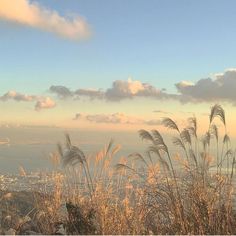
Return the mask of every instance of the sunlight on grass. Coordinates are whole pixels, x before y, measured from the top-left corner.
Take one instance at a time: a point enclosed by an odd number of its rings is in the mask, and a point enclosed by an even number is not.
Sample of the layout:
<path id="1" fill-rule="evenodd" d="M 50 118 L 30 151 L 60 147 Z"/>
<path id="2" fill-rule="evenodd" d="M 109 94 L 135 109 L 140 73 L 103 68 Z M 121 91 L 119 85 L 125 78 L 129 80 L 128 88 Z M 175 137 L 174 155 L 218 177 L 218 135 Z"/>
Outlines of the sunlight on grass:
<path id="1" fill-rule="evenodd" d="M 113 160 L 118 154 L 121 147 L 113 144 L 112 140 L 100 151 L 96 155 L 86 156 L 80 148 L 73 145 L 69 135 L 66 135 L 65 145 L 58 144 L 58 152 L 51 155 L 52 161 L 58 170 L 52 175 L 53 187 L 52 191 L 44 190 L 42 195 L 35 194 L 35 208 L 34 217 L 37 218 L 37 223 L 40 233 L 47 234 L 55 234 L 59 224 L 67 234 L 236 234 L 234 183 L 235 152 L 231 148 L 230 139 L 227 133 L 226 119 L 224 111 L 220 105 L 214 105 L 211 110 L 209 118 L 209 128 L 203 137 L 198 137 L 198 125 L 196 117 L 191 117 L 187 120 L 186 127 L 180 129 L 176 123 L 170 118 L 164 118 L 162 124 L 173 133 L 172 144 L 180 149 L 178 153 L 172 151 L 172 148 L 167 145 L 162 135 L 156 130 L 149 131 L 139 130 L 139 136 L 148 144 L 145 153 L 133 153 L 127 157 L 121 157 L 115 166 Z M 218 130 L 217 120 L 224 124 L 224 133 L 222 138 Z M 22 232 L 21 228 L 23 224 L 18 224 L 16 228 L 17 232 Z M 0 201 L 3 205 L 3 199 L 12 196 L 3 195 Z"/>

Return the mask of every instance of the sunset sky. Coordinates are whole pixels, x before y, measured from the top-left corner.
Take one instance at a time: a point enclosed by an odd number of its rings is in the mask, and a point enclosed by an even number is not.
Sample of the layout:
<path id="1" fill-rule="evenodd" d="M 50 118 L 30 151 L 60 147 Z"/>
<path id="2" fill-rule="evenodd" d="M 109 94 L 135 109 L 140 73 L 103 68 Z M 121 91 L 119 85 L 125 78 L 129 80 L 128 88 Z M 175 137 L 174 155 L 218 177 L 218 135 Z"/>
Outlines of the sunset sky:
<path id="1" fill-rule="evenodd" d="M 98 130 L 104 129 L 113 130 L 136 130 L 142 128 L 152 129 L 159 126 L 161 117 L 171 116 L 180 124 L 188 117 L 195 114 L 203 127 L 207 127 L 209 109 L 213 105 L 218 102 L 225 108 L 230 134 L 236 136 L 236 43 L 236 2 L 217 0 L 202 1 L 181 0 L 177 1 L 161 0 L 122 0 L 118 1 L 104 0 L 95 1 L 91 0 L 0 0 L 0 107 L 1 111 L 0 124 L 14 126 L 20 125 L 53 126 Z"/>

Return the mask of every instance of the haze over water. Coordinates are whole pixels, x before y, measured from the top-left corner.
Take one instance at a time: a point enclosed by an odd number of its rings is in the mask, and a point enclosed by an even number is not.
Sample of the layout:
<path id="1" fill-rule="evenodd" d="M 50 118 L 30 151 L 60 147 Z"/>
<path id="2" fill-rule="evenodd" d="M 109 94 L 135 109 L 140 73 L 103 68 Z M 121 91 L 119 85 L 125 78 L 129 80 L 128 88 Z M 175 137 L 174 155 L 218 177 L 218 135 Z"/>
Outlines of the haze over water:
<path id="1" fill-rule="evenodd" d="M 102 149 L 104 145 L 108 144 L 111 138 L 114 140 L 114 144 L 118 144 L 122 145 L 120 152 L 116 155 L 117 157 L 125 156 L 138 151 L 142 152 L 145 148 L 145 144 L 141 142 L 137 132 L 101 132 L 84 131 L 76 129 L 66 130 L 58 128 L 34 128 L 30 127 L 26 128 L 0 128 L 0 139 L 9 139 L 9 144 L 4 144 L 0 145 L 0 173 L 12 173 L 16 174 L 19 173 L 19 166 L 22 166 L 27 172 L 36 171 L 47 171 L 53 169 L 53 164 L 49 157 L 50 153 L 57 151 L 57 142 L 64 143 L 66 131 L 70 134 L 73 144 L 78 146 L 87 154 L 94 154 Z"/>
<path id="2" fill-rule="evenodd" d="M 42 127 L 25 127 L 3 128 L 0 128 L 0 140 L 9 140 L 9 144 L 0 144 L 0 173 L 18 174 L 20 165 L 24 168 L 26 172 L 45 171 L 49 171 L 53 169 L 53 164 L 50 158 L 50 153 L 57 151 L 57 143 L 64 143 L 65 137 L 65 132 L 69 133 L 73 144 L 79 147 L 88 155 L 94 155 L 104 147 L 104 145 L 108 145 L 109 141 L 113 139 L 115 145 L 120 143 L 121 147 L 114 160 L 114 164 L 118 162 L 120 157 L 126 157 L 132 153 L 137 152 L 144 154 L 148 146 L 148 142 L 144 142 L 139 138 L 138 131 L 118 131 L 114 132 L 104 131 L 86 131 L 78 129 L 69 129 Z M 180 149 L 172 145 L 169 145 L 171 153 L 181 153 Z M 166 143 L 171 143 L 171 138 L 168 136 L 164 136 Z M 230 141 L 233 147 L 236 143 L 234 139 Z M 216 150 L 212 150 L 213 154 Z"/>

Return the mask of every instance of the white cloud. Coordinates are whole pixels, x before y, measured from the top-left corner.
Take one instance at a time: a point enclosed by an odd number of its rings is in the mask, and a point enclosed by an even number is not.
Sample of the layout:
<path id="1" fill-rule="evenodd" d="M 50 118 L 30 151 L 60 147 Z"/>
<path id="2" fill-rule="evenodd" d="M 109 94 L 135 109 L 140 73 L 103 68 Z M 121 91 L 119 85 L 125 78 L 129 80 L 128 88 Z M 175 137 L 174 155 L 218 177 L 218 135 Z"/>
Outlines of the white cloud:
<path id="1" fill-rule="evenodd" d="M 111 87 L 105 90 L 99 89 L 77 89 L 76 91 L 72 91 L 64 86 L 51 86 L 50 91 L 57 94 L 59 98 L 66 98 L 65 93 L 74 98 L 78 98 L 86 96 L 92 99 L 103 99 L 109 101 L 118 101 L 126 99 L 131 99 L 135 97 L 149 97 L 159 99 L 176 99 L 177 95 L 169 94 L 147 83 L 141 83 L 143 82 L 133 80 L 129 78 L 128 80 L 118 80 L 114 81 Z"/>
<path id="2" fill-rule="evenodd" d="M 140 82 L 141 81 L 136 81 L 129 78 L 127 81 L 118 80 L 113 82 L 112 87 L 106 90 L 106 98 L 109 100 L 121 100 L 127 98 L 131 98 L 139 96 L 146 97 L 162 97 L 163 93 L 162 91 L 149 84 Z"/>
<path id="3" fill-rule="evenodd" d="M 235 104 L 236 102 L 236 69 L 228 69 L 223 73 L 214 75 L 214 78 L 209 78 L 201 79 L 194 84 L 195 83 L 187 82 L 181 82 L 176 84 L 176 86 L 181 95 L 180 96 L 180 100 L 183 102 L 196 102 L 207 101 L 205 102 L 212 101 L 216 102 L 219 101 L 227 101 Z"/>
<path id="4" fill-rule="evenodd" d="M 161 124 L 160 120 L 146 120 L 133 116 L 129 116 L 123 113 L 104 114 L 89 114 L 77 113 L 74 118 L 74 120 L 79 120 L 83 119 L 90 122 L 97 123 L 104 123 L 109 124 L 107 123 L 114 124 L 138 124 L 155 125 L 159 125 Z"/>
<path id="5" fill-rule="evenodd" d="M 4 94 L 5 95 L 0 96 L 0 101 L 5 102 L 6 102 L 9 100 L 13 100 L 19 102 L 36 102 L 35 106 L 35 110 L 40 111 L 38 110 L 52 108 L 56 106 L 56 103 L 49 97 L 38 96 L 34 95 L 30 95 L 19 93 L 15 91 L 10 91 Z"/>
<path id="6" fill-rule="evenodd" d="M 35 1 L 23 0 L 0 0 L 0 18 L 10 21 L 25 25 L 42 30 L 54 33 L 69 39 L 77 40 L 84 39 L 90 36 L 90 30 L 88 25 L 85 20 L 78 16 L 71 18 L 61 16 L 54 10 L 50 10 L 45 8 Z"/>
<path id="7" fill-rule="evenodd" d="M 232 68 L 234 69 L 229 69 L 222 73 L 215 74 L 211 77 L 198 80 L 196 83 L 191 82 L 187 81 L 182 81 L 176 84 L 175 84 L 179 94 L 171 94 L 162 89 L 161 90 L 150 84 L 137 81 L 131 79 L 125 80 L 118 80 L 114 81 L 111 87 L 105 90 L 79 89 L 75 92 L 72 92 L 72 97 L 75 98 L 86 96 L 92 99 L 101 99 L 109 101 L 120 101 L 126 99 L 132 99 L 137 97 L 141 97 L 152 98 L 158 100 L 167 100 L 172 99 L 184 103 L 190 102 L 194 103 L 199 102 L 219 102 L 226 101 L 236 105 L 236 69 Z M 153 111 L 155 112 L 164 113 L 166 112 L 160 111 Z M 56 93 L 61 97 L 60 93 Z"/>
<path id="8" fill-rule="evenodd" d="M 12 98 L 12 100 L 21 101 L 32 101 L 36 99 L 36 96 L 32 95 L 27 95 L 19 93 L 18 93 L 15 91 L 8 91 L 7 93 L 0 97 L 0 100 L 3 101 L 11 100 Z"/>
<path id="9" fill-rule="evenodd" d="M 35 106 L 35 110 L 39 111 L 43 109 L 48 109 L 53 108 L 57 105 L 56 104 L 50 97 L 42 97 L 44 98 L 40 98 L 36 103 Z"/>
<path id="10" fill-rule="evenodd" d="M 128 116 L 122 113 L 104 114 L 89 114 L 77 113 L 74 119 L 74 120 L 83 119 L 84 119 L 90 122 L 99 123 L 104 123 L 121 124 L 131 124 L 142 123 L 142 120 L 135 117 Z"/>

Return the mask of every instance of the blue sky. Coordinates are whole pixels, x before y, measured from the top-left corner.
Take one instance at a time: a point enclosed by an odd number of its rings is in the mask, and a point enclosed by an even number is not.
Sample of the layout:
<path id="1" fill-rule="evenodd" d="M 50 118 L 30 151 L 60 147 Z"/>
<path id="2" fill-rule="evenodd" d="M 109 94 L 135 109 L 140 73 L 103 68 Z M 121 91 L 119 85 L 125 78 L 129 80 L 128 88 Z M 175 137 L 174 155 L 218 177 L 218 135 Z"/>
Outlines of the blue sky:
<path id="1" fill-rule="evenodd" d="M 235 26 L 236 22 L 236 1 L 230 1 L 147 1 L 133 0 L 127 1 L 106 1 L 74 0 L 46 1 L 38 0 L 37 2 L 46 7 L 57 11 L 62 15 L 74 13 L 83 16 L 92 28 L 92 34 L 91 38 L 82 42 L 76 42 L 58 37 L 52 34 L 24 26 L 17 25 L 10 22 L 1 21 L 0 26 L 0 56 L 1 66 L 0 75 L 4 82 L 1 86 L 1 92 L 11 89 L 14 83 L 16 89 L 25 92 L 41 92 L 53 84 L 61 84 L 71 87 L 86 87 L 105 88 L 110 86 L 113 81 L 118 79 L 125 80 L 131 75 L 134 79 L 150 83 L 160 88 L 165 88 L 169 91 L 175 91 L 174 84 L 182 80 L 189 80 L 194 81 L 206 77 L 211 73 L 216 73 L 235 66 L 234 61 L 236 50 L 235 40 L 236 36 Z"/>
<path id="2" fill-rule="evenodd" d="M 211 105 L 217 102 L 222 102 L 236 114 L 235 108 L 236 98 L 234 91 L 236 87 L 236 74 L 235 65 L 236 46 L 235 42 L 236 34 L 236 2 L 232 0 L 223 1 L 213 0 L 201 1 L 181 0 L 175 1 L 161 0 L 121 0 L 117 1 L 105 0 L 94 1 L 90 0 L 13 0 L 0 0 L 0 109 L 7 111 L 0 118 L 0 122 L 30 122 L 36 125 L 41 124 L 46 125 L 79 124 L 84 127 L 107 126 L 111 127 L 120 124 L 126 125 L 131 123 L 137 126 L 159 124 L 160 113 L 164 114 L 177 113 L 176 117 L 181 121 L 183 112 L 194 112 L 200 114 L 206 113 Z M 50 89 L 53 84 L 62 87 L 54 87 Z M 68 97 L 64 95 L 66 89 Z"/>

